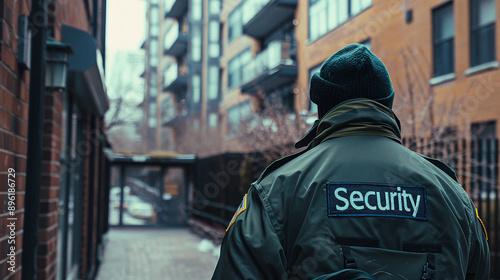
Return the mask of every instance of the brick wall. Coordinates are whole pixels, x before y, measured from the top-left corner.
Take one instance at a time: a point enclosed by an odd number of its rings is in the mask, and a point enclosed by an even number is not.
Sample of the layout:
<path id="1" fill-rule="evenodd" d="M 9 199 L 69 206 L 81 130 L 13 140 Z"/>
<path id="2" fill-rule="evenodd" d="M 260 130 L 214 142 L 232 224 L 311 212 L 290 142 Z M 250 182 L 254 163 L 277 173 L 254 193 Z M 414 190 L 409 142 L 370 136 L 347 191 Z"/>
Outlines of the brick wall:
<path id="1" fill-rule="evenodd" d="M 42 176 L 40 198 L 39 229 L 39 238 L 37 262 L 37 277 L 40 279 L 55 279 L 57 271 L 57 247 L 58 219 L 59 215 L 58 210 L 61 168 L 61 155 L 62 151 L 61 142 L 63 135 L 61 130 L 62 126 L 62 113 L 63 109 L 62 92 L 58 91 L 51 92 L 47 91 L 45 97 L 45 102 L 43 136 Z"/>
<path id="2" fill-rule="evenodd" d="M 17 64 L 17 21 L 19 13 L 28 14 L 24 1 L 0 1 L 0 120 L 0 279 L 20 279 L 21 273 L 22 243 L 24 207 L 25 181 L 28 125 L 29 72 L 20 70 Z M 15 179 L 15 201 L 15 209 L 12 217 L 9 209 L 8 184 L 8 179 Z M 15 256 L 15 263 L 8 263 L 12 260 L 6 255 L 11 253 L 11 247 L 13 247 Z M 15 171 L 15 178 L 9 175 L 8 169 L 12 167 Z M 7 226 L 12 222 L 16 223 L 12 230 Z M 9 218 L 16 218 L 16 220 L 6 220 Z"/>
<path id="3" fill-rule="evenodd" d="M 462 128 L 466 136 L 472 122 L 495 120 L 500 124 L 500 115 L 497 106 L 500 101 L 500 95 L 496 94 L 500 89 L 500 70 L 492 69 L 471 75 L 464 74 L 470 66 L 470 40 L 469 1 L 453 1 L 453 9 L 455 28 L 454 60 L 456 78 L 450 81 L 432 86 L 428 84 L 433 75 L 432 10 L 450 0 L 413 1 L 389 0 L 372 0 L 372 6 L 347 21 L 333 30 L 313 41 L 308 41 L 309 24 L 308 20 L 309 2 L 305 0 L 299 0 L 296 16 L 299 21 L 296 30 L 299 70 L 297 82 L 300 92 L 296 98 L 296 110 L 309 109 L 309 70 L 320 64 L 335 52 L 350 43 L 359 43 L 369 38 L 374 53 L 385 63 L 391 76 L 395 93 L 394 109 L 403 106 L 397 113 L 402 122 L 403 134 L 411 132 L 408 121 L 410 117 L 407 112 L 412 111 L 406 98 L 410 89 L 408 84 L 413 83 L 413 89 L 416 99 L 414 106 L 417 113 L 422 112 L 425 103 L 431 95 L 435 93 L 433 105 L 437 123 L 452 123 Z M 413 18 L 411 23 L 406 22 L 406 10 L 412 10 Z M 500 52 L 500 36 L 496 36 L 496 57 Z M 453 106 L 457 106 L 458 116 L 451 112 Z M 500 9 L 500 2 L 495 2 L 498 16 Z M 500 23 L 497 16 L 496 27 L 497 34 L 500 27 Z M 415 123 L 425 123 L 418 119 Z"/>

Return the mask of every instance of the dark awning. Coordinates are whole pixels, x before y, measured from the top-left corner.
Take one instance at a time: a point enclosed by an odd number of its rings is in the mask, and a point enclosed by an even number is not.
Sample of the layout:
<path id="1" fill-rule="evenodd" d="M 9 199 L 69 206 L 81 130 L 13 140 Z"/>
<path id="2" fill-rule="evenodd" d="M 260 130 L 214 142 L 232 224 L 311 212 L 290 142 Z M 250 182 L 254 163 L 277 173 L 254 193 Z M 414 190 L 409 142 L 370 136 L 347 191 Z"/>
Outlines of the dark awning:
<path id="1" fill-rule="evenodd" d="M 62 42 L 70 45 L 73 50 L 74 54 L 69 57 L 68 76 L 68 92 L 76 96 L 77 102 L 97 116 L 102 116 L 109 109 L 109 101 L 106 92 L 104 81 L 103 59 L 101 53 L 95 40 L 90 34 L 82 30 L 71 27 L 63 24 L 62 33 Z"/>

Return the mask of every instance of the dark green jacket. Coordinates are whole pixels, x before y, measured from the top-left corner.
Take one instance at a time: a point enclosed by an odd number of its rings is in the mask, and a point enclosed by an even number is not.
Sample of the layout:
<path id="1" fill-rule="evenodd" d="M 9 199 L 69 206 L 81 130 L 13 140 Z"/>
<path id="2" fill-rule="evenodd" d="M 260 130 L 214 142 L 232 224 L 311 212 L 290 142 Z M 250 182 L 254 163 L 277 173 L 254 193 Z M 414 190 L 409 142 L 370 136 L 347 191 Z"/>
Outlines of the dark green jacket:
<path id="1" fill-rule="evenodd" d="M 310 279 L 347 268 L 357 268 L 373 275 L 377 279 L 420 279 L 424 266 L 430 273 L 435 269 L 435 279 L 488 279 L 490 267 L 489 250 L 484 232 L 472 201 L 457 182 L 454 172 L 441 162 L 421 156 L 401 145 L 399 122 L 391 110 L 368 99 L 357 99 L 341 104 L 327 113 L 302 142 L 310 142 L 307 150 L 274 162 L 250 188 L 223 240 L 220 258 L 212 279 Z"/>

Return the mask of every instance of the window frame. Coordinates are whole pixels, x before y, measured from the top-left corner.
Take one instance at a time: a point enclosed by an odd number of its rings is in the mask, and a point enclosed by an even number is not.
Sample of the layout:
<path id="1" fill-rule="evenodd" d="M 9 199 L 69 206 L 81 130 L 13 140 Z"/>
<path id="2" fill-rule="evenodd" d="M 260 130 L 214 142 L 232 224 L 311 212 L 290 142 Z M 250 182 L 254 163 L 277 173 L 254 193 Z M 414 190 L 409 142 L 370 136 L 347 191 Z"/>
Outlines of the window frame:
<path id="1" fill-rule="evenodd" d="M 248 99 L 244 101 L 232 106 L 227 109 L 226 118 L 227 130 L 226 134 L 226 138 L 236 137 L 241 134 L 241 128 L 240 130 L 242 119 L 245 118 L 250 117 L 252 113 L 252 106 L 251 101 Z M 236 119 L 236 113 L 237 113 L 238 117 Z M 233 120 L 237 119 L 237 121 Z M 237 111 L 234 113 L 232 112 Z"/>
<path id="2" fill-rule="evenodd" d="M 475 67 L 487 63 L 496 61 L 496 41 L 495 37 L 496 33 L 496 28 L 495 28 L 497 19 L 496 10 L 496 6 L 494 10 L 495 15 L 495 19 L 491 22 L 483 24 L 477 23 L 480 16 L 478 9 L 479 9 L 479 3 L 484 0 L 469 0 L 470 16 L 470 67 Z M 491 57 L 485 57 L 483 52 L 481 52 L 481 46 L 487 43 L 492 44 L 491 49 L 493 52 Z M 487 42 L 479 39 L 484 38 L 479 35 L 483 30 L 485 30 L 489 28 L 493 28 L 493 36 L 483 36 L 492 40 Z M 496 3 L 497 2 L 493 0 L 493 5 L 496 5 Z"/>
<path id="3" fill-rule="evenodd" d="M 455 73 L 455 40 L 456 32 L 455 23 L 454 8 L 453 1 L 451 1 L 432 9 L 432 38 L 433 72 L 433 77 L 438 77 L 446 75 Z M 438 30 L 439 26 L 437 25 L 438 19 L 442 19 L 444 13 L 443 11 L 449 8 L 451 9 L 451 14 L 453 22 L 453 36 L 449 38 L 439 38 L 438 34 Z M 446 69 L 443 70 L 437 67 L 444 65 L 436 62 L 441 61 L 440 54 L 439 50 L 448 43 L 451 43 L 451 51 L 450 56 L 451 60 L 451 65 L 446 65 L 451 71 L 446 72 Z"/>
<path id="4" fill-rule="evenodd" d="M 227 40 L 228 44 L 232 42 L 242 34 L 242 28 L 243 26 L 241 12 L 241 5 L 239 5 L 229 13 L 227 20 L 228 31 L 227 36 Z M 233 31 L 238 31 L 236 32 Z"/>
<path id="5" fill-rule="evenodd" d="M 249 53 L 251 62 L 252 58 L 251 48 L 249 47 L 247 48 L 236 55 L 228 61 L 227 68 L 226 73 L 227 71 L 227 90 L 231 90 L 241 85 L 243 81 L 243 72 L 246 65 L 242 65 L 241 61 L 243 57 Z M 231 79 L 230 75 L 237 75 L 238 79 L 234 83 L 231 83 Z M 237 63 L 237 66 L 231 66 L 236 63 Z"/>
<path id="6" fill-rule="evenodd" d="M 372 6 L 373 2 L 372 0 L 338 0 L 334 1 L 324 0 L 310 0 L 308 7 L 308 41 L 311 42 L 316 40 L 334 30 L 352 18 L 363 12 Z M 325 30 L 318 32 L 314 33 L 316 36 L 311 36 L 312 32 L 311 26 L 312 26 L 311 22 L 318 18 L 311 15 L 311 7 L 316 5 L 324 5 L 324 9 L 319 9 L 321 13 L 325 13 L 326 17 Z M 355 13 L 353 10 L 353 2 L 355 1 L 359 2 L 360 7 Z M 339 7 L 347 8 L 347 12 L 345 15 L 339 13 Z M 337 22 L 333 23 L 329 20 L 335 17 L 329 14 L 335 11 L 336 13 L 335 18 Z M 337 6 L 333 9 L 333 5 Z"/>

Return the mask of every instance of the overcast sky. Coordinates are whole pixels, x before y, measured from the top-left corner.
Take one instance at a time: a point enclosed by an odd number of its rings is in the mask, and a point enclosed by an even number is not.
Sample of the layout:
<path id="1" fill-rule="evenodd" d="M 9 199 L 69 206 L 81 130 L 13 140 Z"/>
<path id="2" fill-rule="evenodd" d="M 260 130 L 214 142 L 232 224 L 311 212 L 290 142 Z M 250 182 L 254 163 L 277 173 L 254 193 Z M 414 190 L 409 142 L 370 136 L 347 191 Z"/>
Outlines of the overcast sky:
<path id="1" fill-rule="evenodd" d="M 113 67 L 112 66 L 114 54 L 119 50 L 138 50 L 145 38 L 145 18 L 146 0 L 109 0 L 107 1 L 106 46 L 106 60 L 107 70 Z"/>

